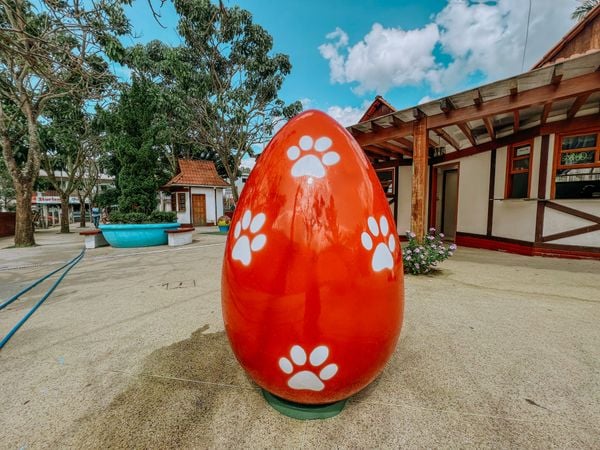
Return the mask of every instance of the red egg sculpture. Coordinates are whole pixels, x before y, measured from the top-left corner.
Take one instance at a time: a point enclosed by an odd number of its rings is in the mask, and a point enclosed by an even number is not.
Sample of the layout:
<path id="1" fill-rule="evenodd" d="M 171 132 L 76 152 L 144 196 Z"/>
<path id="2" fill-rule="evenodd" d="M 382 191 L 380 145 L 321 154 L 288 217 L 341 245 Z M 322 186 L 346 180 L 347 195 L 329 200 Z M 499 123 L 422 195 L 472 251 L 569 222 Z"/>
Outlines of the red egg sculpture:
<path id="1" fill-rule="evenodd" d="M 347 398 L 369 384 L 382 370 L 395 348 L 402 325 L 404 294 L 401 248 L 389 205 L 375 171 L 352 136 L 334 120 L 321 111 L 305 111 L 287 123 L 269 143 L 249 177 L 235 211 L 225 250 L 222 277 L 222 304 L 226 331 L 236 357 L 253 380 L 264 389 L 278 397 L 296 403 L 314 405 L 336 402 Z"/>

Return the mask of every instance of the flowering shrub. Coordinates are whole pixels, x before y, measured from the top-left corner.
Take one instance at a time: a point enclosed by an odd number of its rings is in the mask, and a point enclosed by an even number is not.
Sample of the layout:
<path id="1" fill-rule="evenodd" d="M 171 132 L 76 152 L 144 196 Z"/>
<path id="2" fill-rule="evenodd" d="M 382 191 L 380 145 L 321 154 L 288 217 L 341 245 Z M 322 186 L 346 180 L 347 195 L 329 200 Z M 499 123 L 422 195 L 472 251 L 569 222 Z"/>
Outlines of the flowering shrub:
<path id="1" fill-rule="evenodd" d="M 424 237 L 423 242 L 419 242 L 416 238 L 415 233 L 408 231 L 406 235 L 409 241 L 403 252 L 404 272 L 415 275 L 429 273 L 437 264 L 452 256 L 457 248 L 455 244 L 447 245 L 443 242 L 444 234 L 436 232 L 435 228 L 430 228 L 428 234 Z"/>

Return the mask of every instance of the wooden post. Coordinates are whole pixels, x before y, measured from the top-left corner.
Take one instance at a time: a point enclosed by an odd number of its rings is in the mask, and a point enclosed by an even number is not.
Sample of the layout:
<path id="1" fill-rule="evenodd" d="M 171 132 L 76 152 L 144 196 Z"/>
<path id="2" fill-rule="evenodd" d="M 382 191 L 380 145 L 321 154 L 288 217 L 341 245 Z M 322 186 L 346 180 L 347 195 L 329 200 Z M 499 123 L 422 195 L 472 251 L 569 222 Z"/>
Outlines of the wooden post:
<path id="1" fill-rule="evenodd" d="M 411 231 L 417 235 L 417 239 L 421 240 L 424 236 L 426 219 L 425 202 L 428 159 L 427 118 L 426 116 L 414 121 L 413 128 L 413 140 L 414 144 L 413 153 L 412 178 L 411 215 Z"/>
<path id="2" fill-rule="evenodd" d="M 543 242 L 543 236 L 544 220 L 546 201 L 546 192 L 547 170 L 549 151 L 549 134 L 542 135 L 539 171 L 537 200 L 536 222 L 535 237 L 534 239 L 535 243 Z"/>

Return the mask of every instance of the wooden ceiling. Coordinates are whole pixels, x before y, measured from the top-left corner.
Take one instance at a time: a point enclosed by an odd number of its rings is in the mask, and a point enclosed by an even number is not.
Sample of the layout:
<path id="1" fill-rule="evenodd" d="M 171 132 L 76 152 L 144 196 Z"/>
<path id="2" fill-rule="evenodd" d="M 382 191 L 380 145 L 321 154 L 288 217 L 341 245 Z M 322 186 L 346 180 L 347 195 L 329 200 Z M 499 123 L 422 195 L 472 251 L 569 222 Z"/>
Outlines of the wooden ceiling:
<path id="1" fill-rule="evenodd" d="M 429 148 L 443 147 L 446 153 L 460 152 L 486 144 L 491 148 L 500 139 L 548 124 L 586 116 L 600 125 L 600 51 L 549 66 L 404 110 L 394 112 L 348 127 L 351 132 L 373 163 L 398 162 L 411 162 L 413 146 L 413 128 L 416 122 L 426 121 Z"/>

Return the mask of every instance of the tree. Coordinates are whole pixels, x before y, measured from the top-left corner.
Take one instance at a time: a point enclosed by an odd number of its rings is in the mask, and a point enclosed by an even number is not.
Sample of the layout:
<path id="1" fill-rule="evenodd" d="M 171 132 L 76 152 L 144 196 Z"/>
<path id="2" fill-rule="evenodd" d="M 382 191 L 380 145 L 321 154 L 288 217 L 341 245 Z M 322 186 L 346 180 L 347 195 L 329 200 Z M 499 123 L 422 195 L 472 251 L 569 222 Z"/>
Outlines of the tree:
<path id="1" fill-rule="evenodd" d="M 575 9 L 571 17 L 573 19 L 579 21 L 583 20 L 588 13 L 598 5 L 600 4 L 600 0 L 579 0 L 580 5 Z"/>
<path id="2" fill-rule="evenodd" d="M 253 147 L 267 141 L 277 123 L 287 119 L 301 111 L 300 101 L 287 105 L 277 96 L 285 77 L 292 71 L 288 55 L 278 54 L 271 55 L 273 38 L 260 26 L 254 23 L 249 12 L 238 7 L 227 8 L 221 3 L 216 5 L 207 0 L 174 0 L 175 7 L 180 16 L 178 29 L 185 42 L 185 57 L 193 71 L 203 75 L 203 92 L 198 95 L 188 95 L 187 100 L 193 111 L 195 135 L 192 136 L 200 146 L 211 149 L 217 153 L 229 180 L 235 201 L 239 198 L 235 182 L 238 177 L 239 166 L 244 156 L 253 154 Z"/>
<path id="3" fill-rule="evenodd" d="M 69 233 L 69 199 L 80 183 L 81 169 L 85 156 L 84 138 L 85 128 L 85 114 L 81 105 L 66 98 L 57 98 L 51 102 L 48 109 L 47 116 L 50 122 L 41 128 L 41 165 L 45 171 L 50 182 L 59 195 L 61 203 L 60 233 Z M 57 172 L 61 176 L 56 176 Z"/>
<path id="4" fill-rule="evenodd" d="M 96 205 L 98 193 L 98 182 L 102 174 L 100 163 L 102 156 L 103 149 L 101 140 L 99 135 L 90 130 L 88 137 L 83 144 L 83 161 L 77 177 L 78 181 L 77 192 L 81 208 L 80 227 L 86 227 L 86 222 L 85 205 L 87 200 L 89 201 L 90 209 Z"/>
<path id="5" fill-rule="evenodd" d="M 15 190 L 9 173 L 4 160 L 0 154 L 0 211 L 5 211 L 9 210 L 13 207 L 13 203 L 15 199 Z"/>
<path id="6" fill-rule="evenodd" d="M 103 114 L 102 121 L 106 129 L 106 147 L 109 152 L 109 172 L 116 176 L 116 186 L 119 191 L 119 209 L 123 212 L 135 212 L 150 213 L 156 208 L 158 188 L 169 179 L 170 173 L 160 164 L 161 152 L 164 147 L 160 132 L 163 125 L 156 123 L 155 118 L 160 115 L 160 89 L 151 81 L 134 76 L 131 86 L 125 87 L 117 104 Z"/>
<path id="7" fill-rule="evenodd" d="M 39 172 L 41 161 L 39 130 L 50 100 L 72 96 L 87 100 L 99 97 L 98 88 L 110 74 L 104 56 L 114 59 L 122 58 L 123 48 L 117 37 L 129 33 L 129 25 L 122 8 L 122 4 L 130 4 L 131 0 L 103 0 L 96 2 L 76 0 L 34 2 L 27 0 L 0 0 L 0 94 L 3 100 L 0 104 L 0 136 L 4 158 L 15 187 L 17 210 L 15 237 L 15 246 L 29 246 L 35 244 L 32 219 L 31 200 L 34 184 Z M 24 154 L 18 156 L 12 132 L 15 122 L 26 122 L 25 147 Z"/>

